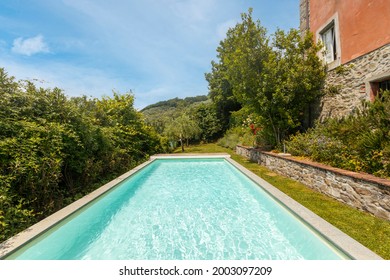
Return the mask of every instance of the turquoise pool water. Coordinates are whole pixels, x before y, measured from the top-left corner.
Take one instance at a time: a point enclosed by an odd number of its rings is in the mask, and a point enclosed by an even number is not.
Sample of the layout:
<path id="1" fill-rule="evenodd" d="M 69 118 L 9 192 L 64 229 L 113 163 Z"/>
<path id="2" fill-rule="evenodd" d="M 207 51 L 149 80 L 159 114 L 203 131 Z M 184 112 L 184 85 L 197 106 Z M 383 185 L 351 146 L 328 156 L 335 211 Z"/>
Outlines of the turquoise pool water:
<path id="1" fill-rule="evenodd" d="M 140 259 L 189 260 L 248 259 L 284 260 L 297 259 L 341 259 L 346 257 L 334 248 L 285 208 L 279 204 L 261 188 L 224 159 L 158 159 L 153 162 L 107 193 L 61 222 L 57 225 L 8 257 L 8 259 Z"/>

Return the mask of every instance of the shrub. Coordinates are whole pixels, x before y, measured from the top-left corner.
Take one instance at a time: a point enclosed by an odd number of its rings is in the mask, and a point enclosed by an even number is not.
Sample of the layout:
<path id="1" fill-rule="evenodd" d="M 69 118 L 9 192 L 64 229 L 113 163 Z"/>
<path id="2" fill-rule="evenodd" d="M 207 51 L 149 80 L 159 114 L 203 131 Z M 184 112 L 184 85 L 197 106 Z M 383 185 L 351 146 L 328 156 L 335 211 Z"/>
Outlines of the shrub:
<path id="1" fill-rule="evenodd" d="M 240 127 L 237 127 L 227 130 L 223 138 L 222 138 L 218 141 L 218 145 L 222 146 L 226 148 L 235 149 L 235 148 L 238 144 L 242 144 L 240 140 L 240 139 L 244 133 L 242 128 Z"/>
<path id="2" fill-rule="evenodd" d="M 333 166 L 359 172 L 360 171 L 369 173 L 383 177 L 390 177 L 390 91 L 380 93 L 382 95 L 372 103 L 365 103 L 363 109 L 359 112 L 341 119 L 329 119 L 323 124 L 318 123 L 315 128 L 309 130 L 303 134 L 299 133 L 291 137 L 286 143 L 286 147 L 291 154 L 301 156 L 305 156 L 317 161 L 332 165 Z"/>
<path id="3" fill-rule="evenodd" d="M 89 99 L 85 97 L 68 98 L 59 88 L 49 89 L 37 88 L 32 82 L 15 82 L 13 77 L 8 77 L 4 69 L 0 68 L 0 242 L 35 222 L 45 217 L 105 182 L 126 171 L 143 161 L 150 155 L 161 151 L 161 141 L 157 134 L 143 122 L 140 114 L 133 106 L 134 98 L 132 94 L 114 94 L 113 98 Z"/>

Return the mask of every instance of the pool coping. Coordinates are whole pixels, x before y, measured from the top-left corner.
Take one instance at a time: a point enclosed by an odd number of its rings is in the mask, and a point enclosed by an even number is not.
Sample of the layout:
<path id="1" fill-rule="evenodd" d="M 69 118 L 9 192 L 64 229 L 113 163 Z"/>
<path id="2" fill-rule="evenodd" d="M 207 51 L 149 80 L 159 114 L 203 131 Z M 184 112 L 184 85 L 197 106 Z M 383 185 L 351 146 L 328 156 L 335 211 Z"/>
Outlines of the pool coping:
<path id="1" fill-rule="evenodd" d="M 382 258 L 320 217 L 288 196 L 266 181 L 241 165 L 232 159 L 229 154 L 223 153 L 207 153 L 205 154 L 159 154 L 151 156 L 149 160 L 137 166 L 106 184 L 76 201 L 56 212 L 44 219 L 12 237 L 0 244 L 0 260 L 5 258 L 30 241 L 48 230 L 72 214 L 77 210 L 85 206 L 117 185 L 157 159 L 194 158 L 223 158 L 238 169 L 249 178 L 256 183 L 277 200 L 302 219 L 306 223 L 317 231 L 336 246 L 353 259 L 360 260 L 382 260 Z"/>
<path id="2" fill-rule="evenodd" d="M 225 153 L 199 153 L 201 154 L 193 153 L 189 153 L 185 154 L 157 154 L 150 157 L 152 159 L 163 159 L 170 158 L 174 159 L 181 158 L 223 158 L 227 159 L 231 157 L 229 154 Z"/>

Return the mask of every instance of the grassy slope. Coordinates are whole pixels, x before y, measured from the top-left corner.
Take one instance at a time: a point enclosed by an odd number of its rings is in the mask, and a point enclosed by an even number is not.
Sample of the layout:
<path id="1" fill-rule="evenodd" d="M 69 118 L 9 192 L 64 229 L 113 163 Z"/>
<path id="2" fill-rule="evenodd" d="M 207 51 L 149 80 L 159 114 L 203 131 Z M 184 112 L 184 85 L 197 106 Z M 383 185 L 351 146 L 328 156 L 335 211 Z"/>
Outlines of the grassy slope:
<path id="1" fill-rule="evenodd" d="M 264 179 L 297 201 L 347 234 L 385 259 L 390 259 L 390 222 L 375 217 L 369 214 L 362 212 L 315 191 L 298 182 L 277 174 L 264 167 L 249 161 L 241 156 L 236 155 L 232 150 L 221 147 L 215 144 L 206 144 L 186 148 L 186 153 L 213 153 L 222 152 L 229 153 L 234 160 Z"/>

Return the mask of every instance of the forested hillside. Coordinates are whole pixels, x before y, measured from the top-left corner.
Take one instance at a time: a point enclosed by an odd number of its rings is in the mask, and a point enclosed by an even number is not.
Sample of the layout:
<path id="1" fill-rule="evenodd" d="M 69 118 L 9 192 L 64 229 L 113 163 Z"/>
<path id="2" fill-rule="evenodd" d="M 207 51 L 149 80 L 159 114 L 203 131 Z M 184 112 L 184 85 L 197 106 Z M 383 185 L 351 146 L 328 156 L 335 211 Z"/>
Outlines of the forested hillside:
<path id="1" fill-rule="evenodd" d="M 109 180 L 128 170 L 146 159 L 151 155 L 161 151 L 160 138 L 153 129 L 145 124 L 140 113 L 133 108 L 134 97 L 131 93 L 121 94 L 116 93 L 111 97 L 105 97 L 98 99 L 83 97 L 68 98 L 59 88 L 50 89 L 38 88 L 30 81 L 17 81 L 8 75 L 4 69 L 0 68 L 0 242 L 61 208 Z"/>
<path id="2" fill-rule="evenodd" d="M 168 151 L 176 147 L 179 143 L 183 148 L 191 142 L 198 141 L 208 142 L 215 140 L 222 135 L 222 128 L 216 114 L 215 106 L 211 99 L 204 95 L 193 97 L 187 97 L 183 99 L 177 98 L 159 102 L 148 106 L 141 110 L 147 124 L 153 127 L 165 140 L 165 149 Z"/>
<path id="3" fill-rule="evenodd" d="M 160 109 L 163 111 L 172 108 L 183 108 L 187 106 L 189 106 L 195 103 L 206 101 L 209 99 L 206 95 L 198 95 L 200 96 L 191 97 L 187 97 L 183 99 L 178 98 L 178 97 L 164 101 L 161 101 L 147 106 L 140 111 L 144 113 L 144 114 L 148 114 L 152 109 Z"/>
<path id="4" fill-rule="evenodd" d="M 166 125 L 173 120 L 177 118 L 188 111 L 189 108 L 197 106 L 201 103 L 206 103 L 211 101 L 204 95 L 200 95 L 195 97 L 187 97 L 183 99 L 177 97 L 175 98 L 164 101 L 160 101 L 154 104 L 149 105 L 140 111 L 143 115 L 147 123 L 155 128 L 158 133 L 164 134 L 164 130 Z"/>

